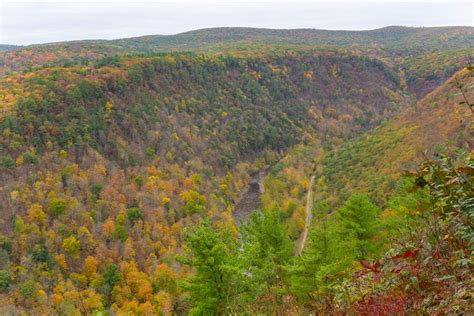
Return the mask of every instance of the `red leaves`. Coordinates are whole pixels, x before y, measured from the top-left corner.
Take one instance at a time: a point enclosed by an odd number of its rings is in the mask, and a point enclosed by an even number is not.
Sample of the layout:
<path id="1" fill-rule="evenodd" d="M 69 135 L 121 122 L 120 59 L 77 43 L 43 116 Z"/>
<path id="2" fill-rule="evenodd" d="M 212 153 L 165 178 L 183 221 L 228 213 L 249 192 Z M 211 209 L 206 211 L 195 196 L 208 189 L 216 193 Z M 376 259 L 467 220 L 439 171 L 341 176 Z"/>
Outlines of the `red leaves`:
<path id="1" fill-rule="evenodd" d="M 384 275 L 384 274 L 381 269 L 381 265 L 379 261 L 374 261 L 373 263 L 369 263 L 365 260 L 361 260 L 360 262 L 364 269 L 357 272 L 354 276 L 355 278 L 359 278 L 364 275 L 371 272 L 374 273 L 374 282 L 379 282 L 380 280 Z"/>
<path id="2" fill-rule="evenodd" d="M 393 258 L 391 259 L 395 261 L 396 260 L 403 258 L 403 256 L 401 255 L 398 255 L 390 257 Z"/>
<path id="3" fill-rule="evenodd" d="M 416 254 L 417 253 L 413 251 L 408 249 L 404 253 L 394 256 L 391 257 L 392 260 L 395 261 L 402 259 L 414 258 Z M 405 268 L 406 268 L 406 264 L 402 262 L 402 263 L 393 268 L 392 271 L 393 273 L 398 274 Z"/>
<path id="4" fill-rule="evenodd" d="M 363 268 L 359 271 L 354 274 L 354 278 L 359 278 L 369 273 L 373 273 L 374 275 L 373 279 L 377 284 L 385 274 L 381 269 L 381 263 L 377 260 L 371 263 L 365 260 L 361 260 L 360 262 Z M 415 258 L 417 252 L 409 249 L 404 252 L 398 255 L 391 257 L 392 260 L 395 261 L 403 259 Z M 396 274 L 400 273 L 406 266 L 404 263 L 398 265 L 390 271 Z"/>
<path id="5" fill-rule="evenodd" d="M 391 257 L 393 261 L 394 260 L 405 259 L 410 258 L 414 258 L 416 253 L 410 250 L 406 250 L 403 254 L 401 254 Z"/>
<path id="6" fill-rule="evenodd" d="M 358 315 L 404 315 L 406 312 L 406 307 L 409 300 L 407 296 L 402 293 L 398 293 L 388 292 L 388 293 L 376 295 L 371 295 L 368 297 L 360 300 L 356 302 L 353 306 L 356 311 Z"/>

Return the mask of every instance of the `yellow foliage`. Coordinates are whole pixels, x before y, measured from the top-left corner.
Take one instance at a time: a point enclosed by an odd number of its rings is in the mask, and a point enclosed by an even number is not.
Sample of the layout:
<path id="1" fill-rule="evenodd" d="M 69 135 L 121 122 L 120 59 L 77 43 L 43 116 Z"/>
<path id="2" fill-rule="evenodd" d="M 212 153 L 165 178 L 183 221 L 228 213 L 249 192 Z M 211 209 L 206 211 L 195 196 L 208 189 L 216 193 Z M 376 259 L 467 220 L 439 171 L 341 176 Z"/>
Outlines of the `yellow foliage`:
<path id="1" fill-rule="evenodd" d="M 308 179 L 304 179 L 301 183 L 302 187 L 306 190 L 308 189 L 310 182 L 310 180 Z"/>
<path id="2" fill-rule="evenodd" d="M 24 163 L 24 159 L 23 155 L 21 155 L 17 157 L 16 160 L 16 165 L 18 166 L 22 166 Z"/>
<path id="3" fill-rule="evenodd" d="M 159 179 L 157 175 L 151 175 L 148 177 L 150 181 L 154 182 L 158 182 Z"/>
<path id="4" fill-rule="evenodd" d="M 97 266 L 98 262 L 96 258 L 92 256 L 87 256 L 84 262 L 84 273 L 89 277 L 95 274 L 97 270 Z"/>
<path id="5" fill-rule="evenodd" d="M 34 185 L 35 190 L 40 190 L 42 185 L 42 181 L 39 180 L 35 182 Z"/>
<path id="6" fill-rule="evenodd" d="M 37 297 L 35 298 L 42 298 L 47 297 L 47 296 L 46 292 L 42 289 L 38 289 L 35 296 Z"/>
<path id="7" fill-rule="evenodd" d="M 125 195 L 122 194 L 118 197 L 120 198 L 120 203 L 124 205 L 125 205 L 127 201 Z"/>
<path id="8" fill-rule="evenodd" d="M 10 192 L 10 196 L 12 200 L 16 200 L 17 199 L 19 195 L 19 191 L 15 190 Z"/>
<path id="9" fill-rule="evenodd" d="M 56 261 L 63 270 L 68 270 L 68 266 L 65 255 L 63 254 L 59 254 L 55 256 L 55 259 Z"/>
<path id="10" fill-rule="evenodd" d="M 196 184 L 200 184 L 201 182 L 201 175 L 197 174 L 193 174 L 191 177 L 193 182 Z"/>
<path id="11" fill-rule="evenodd" d="M 85 226 L 81 226 L 78 230 L 78 235 L 81 237 L 89 236 L 92 234 L 89 231 Z"/>
<path id="12" fill-rule="evenodd" d="M 155 315 L 156 313 L 154 308 L 150 301 L 147 301 L 143 303 L 138 307 L 138 312 L 142 315 Z"/>
<path id="13" fill-rule="evenodd" d="M 57 293 L 55 293 L 55 295 L 54 293 L 52 297 L 53 299 L 53 303 L 56 307 L 60 307 L 58 306 L 63 302 L 64 298 L 61 294 Z"/>
<path id="14" fill-rule="evenodd" d="M 28 211 L 28 216 L 30 221 L 33 222 L 37 221 L 40 225 L 44 225 L 46 221 L 46 215 L 41 205 L 37 203 L 31 205 Z"/>
<path id="15" fill-rule="evenodd" d="M 171 314 L 173 310 L 173 303 L 172 298 L 170 294 L 164 291 L 160 291 L 155 295 L 155 299 L 158 304 L 160 309 L 163 314 Z"/>
<path id="16" fill-rule="evenodd" d="M 46 144 L 46 146 L 48 150 L 52 150 L 53 148 L 54 147 L 52 142 L 50 141 L 52 140 L 48 140 Z"/>
<path id="17" fill-rule="evenodd" d="M 148 192 L 150 192 L 154 189 L 155 185 L 155 182 L 149 181 L 147 181 L 145 185 L 146 188 Z"/>
<path id="18" fill-rule="evenodd" d="M 109 114 L 112 112 L 113 106 L 112 102 L 111 101 L 107 101 L 106 104 L 106 113 Z"/>
<path id="19" fill-rule="evenodd" d="M 103 299 L 102 295 L 97 294 L 94 290 L 87 289 L 89 290 L 82 291 L 80 296 L 85 297 L 84 301 L 87 314 L 102 307 L 102 301 Z"/>
<path id="20" fill-rule="evenodd" d="M 139 302 L 135 300 L 130 300 L 125 302 L 121 308 L 119 312 L 118 310 L 118 315 L 122 316 L 135 315 L 139 315 Z"/>
<path id="21" fill-rule="evenodd" d="M 338 68 L 336 64 L 332 67 L 332 74 L 336 79 L 339 75 Z"/>
<path id="22" fill-rule="evenodd" d="M 162 205 L 168 205 L 171 201 L 172 200 L 168 197 L 163 197 L 162 200 Z"/>
<path id="23" fill-rule="evenodd" d="M 105 176 L 107 173 L 107 168 L 102 164 L 96 164 L 94 167 L 96 173 L 101 174 L 99 175 Z"/>
<path id="24" fill-rule="evenodd" d="M 167 55 L 165 59 L 167 63 L 173 66 L 176 64 L 176 60 L 173 55 L 169 54 L 170 55 Z"/>
<path id="25" fill-rule="evenodd" d="M 296 185 L 291 191 L 291 197 L 296 198 L 298 198 L 299 194 L 299 189 Z"/>
<path id="26" fill-rule="evenodd" d="M 62 245 L 63 249 L 74 257 L 77 258 L 79 254 L 80 247 L 80 243 L 79 240 L 77 240 L 75 236 L 71 236 L 69 237 L 64 239 Z"/>
<path id="27" fill-rule="evenodd" d="M 183 180 L 183 184 L 184 188 L 187 188 L 185 189 L 189 190 L 194 188 L 194 183 L 192 179 L 191 178 L 187 178 Z"/>
<path id="28" fill-rule="evenodd" d="M 79 165 L 77 164 L 71 164 L 70 169 L 72 174 L 77 174 L 79 170 Z"/>
<path id="29" fill-rule="evenodd" d="M 109 236 L 113 233 L 115 229 L 115 225 L 114 221 L 110 218 L 109 218 L 104 222 L 103 227 L 103 231 Z"/>
<path id="30" fill-rule="evenodd" d="M 125 225 L 126 223 L 126 219 L 127 221 L 126 215 L 122 213 L 121 213 L 116 216 L 116 223 L 119 225 Z"/>
<path id="31" fill-rule="evenodd" d="M 57 195 L 54 191 L 50 191 L 47 196 L 49 200 L 50 199 L 54 199 L 58 197 Z"/>
<path id="32" fill-rule="evenodd" d="M 47 186 L 53 186 L 55 182 L 54 178 L 50 175 L 49 174 L 47 175 L 46 176 L 44 181 Z"/>
<path id="33" fill-rule="evenodd" d="M 153 289 L 152 286 L 151 282 L 147 280 L 142 280 L 138 288 L 137 297 L 142 300 L 148 300 L 151 298 Z"/>
<path id="34" fill-rule="evenodd" d="M 133 246 L 132 239 L 130 238 L 126 240 L 125 245 L 124 254 L 125 252 L 124 258 L 127 259 L 131 259 L 135 258 L 136 254 L 136 253 Z"/>
<path id="35" fill-rule="evenodd" d="M 61 150 L 60 150 L 59 154 L 59 158 L 62 160 L 66 160 L 68 156 L 67 152 L 63 149 Z"/>
<path id="36" fill-rule="evenodd" d="M 150 176 L 157 176 L 157 178 L 159 174 L 159 170 L 154 166 L 150 166 L 146 168 L 147 174 Z"/>
<path id="37" fill-rule="evenodd" d="M 219 188 L 223 193 L 228 195 L 229 193 L 230 195 L 230 191 L 228 185 L 224 183 L 225 184 L 221 184 L 219 187 Z"/>
<path id="38" fill-rule="evenodd" d="M 50 240 L 55 240 L 57 235 L 54 229 L 49 229 L 49 230 L 45 232 L 45 237 Z"/>

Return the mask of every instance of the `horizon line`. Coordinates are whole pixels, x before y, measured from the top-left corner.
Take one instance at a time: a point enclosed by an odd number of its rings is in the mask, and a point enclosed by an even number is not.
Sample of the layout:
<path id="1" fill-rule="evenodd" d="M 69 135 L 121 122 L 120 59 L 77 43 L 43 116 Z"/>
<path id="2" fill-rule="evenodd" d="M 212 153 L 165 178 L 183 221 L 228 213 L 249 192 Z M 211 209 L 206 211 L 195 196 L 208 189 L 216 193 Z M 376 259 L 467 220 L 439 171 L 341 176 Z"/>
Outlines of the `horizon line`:
<path id="1" fill-rule="evenodd" d="M 387 25 L 379 28 L 363 29 L 354 30 L 342 29 L 333 29 L 311 28 L 276 28 L 237 26 L 207 27 L 205 28 L 191 29 L 187 31 L 170 34 L 146 34 L 133 36 L 108 39 L 93 38 L 75 39 L 60 41 L 38 43 L 22 44 L 0 43 L 3 46 L 13 46 L 19 48 L 25 48 L 34 46 L 49 45 L 61 44 L 79 42 L 108 42 L 122 40 L 155 36 L 166 37 L 170 37 L 193 32 L 205 30 L 226 29 L 244 29 L 263 30 L 286 31 L 299 31 L 303 30 L 318 31 L 343 32 L 369 32 L 394 27 L 417 29 L 430 28 L 460 28 L 458 27 L 474 28 L 472 25 L 447 25 L 425 26 L 416 26 L 394 25 Z"/>

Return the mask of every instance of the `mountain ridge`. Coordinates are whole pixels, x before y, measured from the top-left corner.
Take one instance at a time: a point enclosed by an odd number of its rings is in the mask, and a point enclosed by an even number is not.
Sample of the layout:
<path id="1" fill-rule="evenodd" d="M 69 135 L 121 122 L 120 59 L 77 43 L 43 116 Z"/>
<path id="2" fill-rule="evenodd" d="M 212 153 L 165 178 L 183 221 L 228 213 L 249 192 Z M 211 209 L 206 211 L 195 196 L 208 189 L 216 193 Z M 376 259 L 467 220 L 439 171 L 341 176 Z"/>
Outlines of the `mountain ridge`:
<path id="1" fill-rule="evenodd" d="M 249 27 L 238 26 L 218 27 L 212 27 L 196 29 L 181 32 L 172 34 L 147 34 L 127 37 L 123 38 L 107 39 L 82 39 L 60 41 L 21 45 L 15 44 L 4 44 L 0 43 L 0 49 L 4 49 L 3 47 L 10 49 L 35 47 L 45 45 L 52 45 L 82 42 L 93 42 L 102 43 L 129 40 L 133 40 L 152 37 L 162 38 L 165 37 L 175 37 L 184 35 L 195 34 L 208 31 L 226 31 L 230 30 L 235 31 L 240 30 L 245 31 L 277 33 L 287 32 L 292 34 L 309 32 L 312 33 L 357 33 L 382 33 L 385 31 L 405 31 L 406 33 L 415 31 L 438 30 L 452 30 L 473 29 L 473 26 L 465 26 L 461 25 L 457 26 L 430 26 L 426 27 L 422 26 L 418 27 L 398 25 L 391 25 L 374 29 L 362 30 L 329 29 L 307 28 L 271 28 Z"/>

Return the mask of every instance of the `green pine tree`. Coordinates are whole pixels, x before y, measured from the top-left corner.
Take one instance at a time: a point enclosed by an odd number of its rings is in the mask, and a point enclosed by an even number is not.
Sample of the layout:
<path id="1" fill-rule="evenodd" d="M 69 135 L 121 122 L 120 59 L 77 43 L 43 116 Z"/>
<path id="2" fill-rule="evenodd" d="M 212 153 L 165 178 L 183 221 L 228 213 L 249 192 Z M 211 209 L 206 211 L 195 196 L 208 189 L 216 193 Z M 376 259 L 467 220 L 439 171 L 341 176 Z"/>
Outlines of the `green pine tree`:
<path id="1" fill-rule="evenodd" d="M 190 311 L 190 315 L 215 315 L 226 314 L 235 311 L 239 295 L 243 290 L 243 274 L 238 265 L 236 259 L 237 246 L 235 242 L 227 231 L 216 231 L 207 220 L 200 225 L 192 228 L 185 233 L 185 241 L 187 249 L 187 256 L 177 258 L 182 262 L 192 266 L 195 270 L 195 275 L 180 283 L 181 288 L 189 293 L 189 301 L 194 305 Z"/>
<path id="2" fill-rule="evenodd" d="M 258 288 L 263 292 L 273 285 L 282 281 L 284 271 L 283 267 L 292 257 L 294 251 L 294 247 L 288 235 L 287 231 L 281 222 L 280 217 L 281 212 L 277 210 L 272 211 L 254 212 L 246 223 L 241 227 L 242 241 L 242 248 L 241 259 L 251 282 L 253 283 L 252 288 L 258 292 Z"/>
<path id="3" fill-rule="evenodd" d="M 333 284 L 337 283 L 340 278 L 346 275 L 355 261 L 355 256 L 356 252 L 355 243 L 349 239 L 342 239 L 339 230 L 339 224 L 337 216 L 333 213 L 329 213 L 329 204 L 323 201 L 314 205 L 313 223 L 311 227 L 306 245 L 301 256 L 295 258 L 288 267 L 291 292 L 301 299 L 306 299 L 310 298 L 317 299 L 319 294 L 323 294 L 330 290 Z"/>
<path id="4" fill-rule="evenodd" d="M 355 240 L 357 253 L 356 258 L 360 260 L 369 258 L 380 251 L 382 244 L 381 240 L 377 240 L 377 235 L 380 231 L 379 210 L 370 200 L 366 195 L 358 194 L 353 194 L 346 202 L 343 207 L 338 210 L 338 219 L 340 230 L 340 236 L 342 240 Z"/>

